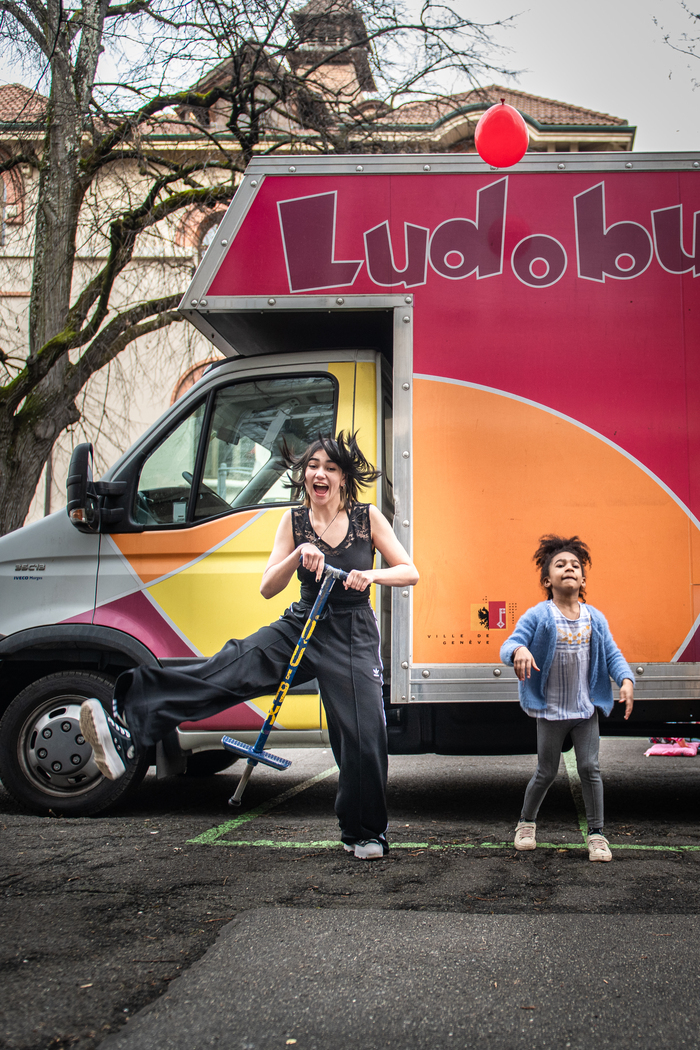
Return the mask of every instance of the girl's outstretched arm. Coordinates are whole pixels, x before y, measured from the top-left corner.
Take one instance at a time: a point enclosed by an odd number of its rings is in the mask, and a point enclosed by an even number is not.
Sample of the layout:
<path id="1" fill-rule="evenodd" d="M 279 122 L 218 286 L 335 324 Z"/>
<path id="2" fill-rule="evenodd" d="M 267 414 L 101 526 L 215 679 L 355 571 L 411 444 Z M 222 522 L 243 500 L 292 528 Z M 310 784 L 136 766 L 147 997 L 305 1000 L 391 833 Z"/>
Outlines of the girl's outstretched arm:
<path id="1" fill-rule="evenodd" d="M 618 703 L 625 703 L 625 710 L 624 719 L 628 720 L 632 712 L 634 700 L 633 698 L 634 688 L 634 683 L 628 678 L 624 678 L 620 686 L 620 697 Z"/>
<path id="2" fill-rule="evenodd" d="M 313 544 L 304 543 L 295 548 L 291 520 L 291 511 L 287 510 L 283 516 L 278 527 L 272 551 L 261 580 L 260 593 L 267 599 L 273 597 L 286 587 L 299 566 L 300 558 L 304 567 L 316 573 L 316 579 L 320 580 L 324 566 L 324 555 Z"/>
<path id="3" fill-rule="evenodd" d="M 407 552 L 396 537 L 386 518 L 374 505 L 370 504 L 369 512 L 372 542 L 389 567 L 380 569 L 353 570 L 344 582 L 345 589 L 363 590 L 371 583 L 389 586 L 414 586 L 418 581 L 419 575 Z"/>
<path id="4" fill-rule="evenodd" d="M 540 669 L 536 663 L 533 655 L 526 646 L 520 644 L 513 654 L 513 664 L 517 678 L 522 681 L 526 678 L 530 678 L 532 669 L 539 671 Z"/>
<path id="5" fill-rule="evenodd" d="M 517 675 L 520 680 L 529 677 L 532 669 L 539 670 L 529 649 L 536 631 L 538 619 L 535 607 L 528 610 L 520 617 L 513 632 L 501 646 L 500 657 L 503 663 L 514 666 Z M 524 673 L 519 673 L 516 657 L 520 663 L 520 668 Z M 525 655 L 529 656 L 529 662 Z M 527 666 L 523 665 L 524 660 Z"/>
<path id="6" fill-rule="evenodd" d="M 621 651 L 614 641 L 607 622 L 604 616 L 600 613 L 603 623 L 603 641 L 608 673 L 618 685 L 620 689 L 619 703 L 625 703 L 625 720 L 629 719 L 632 712 L 634 700 L 633 701 L 635 677 L 628 663 L 625 659 Z"/>

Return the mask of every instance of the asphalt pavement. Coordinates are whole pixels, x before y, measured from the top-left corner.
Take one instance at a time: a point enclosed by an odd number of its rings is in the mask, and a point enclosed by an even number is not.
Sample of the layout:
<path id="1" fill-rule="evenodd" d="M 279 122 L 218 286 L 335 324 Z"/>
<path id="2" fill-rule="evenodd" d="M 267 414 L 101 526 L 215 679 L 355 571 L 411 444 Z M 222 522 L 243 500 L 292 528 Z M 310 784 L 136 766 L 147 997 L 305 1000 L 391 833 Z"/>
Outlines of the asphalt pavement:
<path id="1" fill-rule="evenodd" d="M 455 1046 L 588 1048 L 600 1045 L 682 1047 L 700 1045 L 698 996 L 700 888 L 699 758 L 644 759 L 645 740 L 603 740 L 601 753 L 612 864 L 589 863 L 580 826 L 580 796 L 573 763 L 563 763 L 538 820 L 539 849 L 527 854 L 513 851 L 512 836 L 526 782 L 536 762 L 533 756 L 478 758 L 426 756 L 391 758 L 389 795 L 391 852 L 383 861 L 360 862 L 340 849 L 332 806 L 337 776 L 329 751 L 289 751 L 294 764 L 285 774 L 258 767 L 238 812 L 225 805 L 238 779 L 237 769 L 202 780 L 148 777 L 131 803 L 111 814 L 79 821 L 28 816 L 0 790 L 2 912 L 0 916 L 0 1046 L 5 1050 L 70 1050 L 226 1047 L 235 1050 L 292 1046 L 301 1048 Z"/>
<path id="2" fill-rule="evenodd" d="M 223 930 L 216 945 L 158 1000 L 102 1044 L 103 1050 L 197 1050 L 207 1047 L 267 1050 L 293 1045 L 299 1050 L 414 1048 L 497 1046 L 502 1047 L 697 1047 L 697 996 L 700 962 L 700 921 L 696 917 L 671 931 L 664 918 L 600 917 L 566 916 L 481 916 L 391 913 L 376 910 L 319 912 L 296 909 L 258 910 L 243 915 Z M 685 963 L 679 974 L 679 955 Z"/>

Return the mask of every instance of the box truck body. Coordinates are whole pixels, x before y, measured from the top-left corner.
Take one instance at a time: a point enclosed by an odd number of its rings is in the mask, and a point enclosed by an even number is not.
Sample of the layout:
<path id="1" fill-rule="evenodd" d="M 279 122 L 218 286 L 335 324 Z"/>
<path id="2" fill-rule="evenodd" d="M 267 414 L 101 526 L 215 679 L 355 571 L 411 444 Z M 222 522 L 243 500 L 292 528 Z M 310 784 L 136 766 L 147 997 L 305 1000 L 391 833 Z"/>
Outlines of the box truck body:
<path id="1" fill-rule="evenodd" d="M 80 812 L 99 801 L 100 781 L 80 751 L 68 776 L 62 751 L 36 757 L 40 734 L 61 721 L 72 726 L 81 688 L 55 691 L 71 674 L 102 676 L 107 691 L 118 671 L 135 664 L 198 659 L 273 619 L 296 596 L 296 582 L 268 603 L 257 592 L 278 522 L 291 499 L 280 452 L 282 439 L 298 450 L 321 431 L 356 430 L 364 452 L 385 474 L 367 496 L 389 516 L 422 575 L 419 587 L 375 593 L 385 659 L 387 723 L 392 751 L 487 754 L 534 750 L 534 723 L 519 710 L 514 673 L 499 663 L 499 649 L 521 613 L 543 597 L 531 557 L 543 532 L 582 536 L 593 552 L 588 599 L 605 613 L 616 640 L 638 674 L 637 703 L 629 725 L 616 713 L 602 727 L 606 733 L 692 733 L 700 708 L 700 235 L 700 162 L 695 155 L 557 154 L 528 157 L 512 172 L 490 170 L 477 159 L 461 155 L 258 159 L 252 163 L 181 305 L 182 312 L 225 356 L 108 472 L 98 493 L 101 519 L 81 533 L 60 513 L 2 539 L 1 649 L 7 710 L 0 740 L 2 770 L 14 763 L 38 799 Z M 267 707 L 265 698 L 184 726 L 158 749 L 161 769 L 176 769 L 183 751 L 213 770 L 222 730 L 253 740 Z M 274 747 L 327 743 L 321 699 L 307 688 L 285 701 Z"/>

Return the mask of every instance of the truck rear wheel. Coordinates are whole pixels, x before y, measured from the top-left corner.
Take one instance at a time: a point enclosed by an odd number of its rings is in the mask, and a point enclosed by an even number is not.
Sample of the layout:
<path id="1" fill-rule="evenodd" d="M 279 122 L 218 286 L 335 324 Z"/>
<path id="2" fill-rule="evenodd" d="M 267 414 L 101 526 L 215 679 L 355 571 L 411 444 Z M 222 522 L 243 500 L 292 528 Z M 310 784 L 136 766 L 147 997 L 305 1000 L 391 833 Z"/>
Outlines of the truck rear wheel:
<path id="1" fill-rule="evenodd" d="M 36 681 L 19 693 L 8 707 L 0 723 L 0 777 L 5 788 L 24 807 L 40 815 L 88 816 L 102 811 L 121 800 L 139 784 L 148 769 L 148 757 L 141 756 L 131 763 L 124 776 L 113 782 L 104 778 L 95 765 L 91 749 L 80 733 L 79 716 L 80 706 L 85 698 L 95 697 L 109 710 L 113 693 L 114 679 L 108 675 L 79 671 L 69 671 L 50 675 Z"/>

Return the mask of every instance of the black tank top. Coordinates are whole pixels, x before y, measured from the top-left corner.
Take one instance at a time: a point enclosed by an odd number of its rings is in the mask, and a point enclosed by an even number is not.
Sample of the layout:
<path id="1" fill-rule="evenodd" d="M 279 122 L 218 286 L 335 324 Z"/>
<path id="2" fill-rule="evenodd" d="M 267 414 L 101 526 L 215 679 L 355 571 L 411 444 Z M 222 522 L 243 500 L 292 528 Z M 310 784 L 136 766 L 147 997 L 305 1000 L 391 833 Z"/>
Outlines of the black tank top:
<path id="1" fill-rule="evenodd" d="M 367 570 L 373 567 L 375 551 L 372 545 L 369 504 L 353 503 L 348 512 L 348 529 L 345 537 L 337 547 L 332 547 L 317 536 L 310 521 L 308 508 L 303 506 L 291 508 L 293 535 L 295 547 L 305 542 L 314 544 L 323 554 L 328 564 L 348 572 L 353 569 Z M 365 605 L 369 602 L 369 586 L 362 591 L 346 590 L 341 581 L 337 581 L 330 594 L 328 604 L 333 607 L 343 607 Z M 314 574 L 300 565 L 297 574 L 301 584 L 301 603 L 306 606 L 312 606 L 320 588 Z"/>

